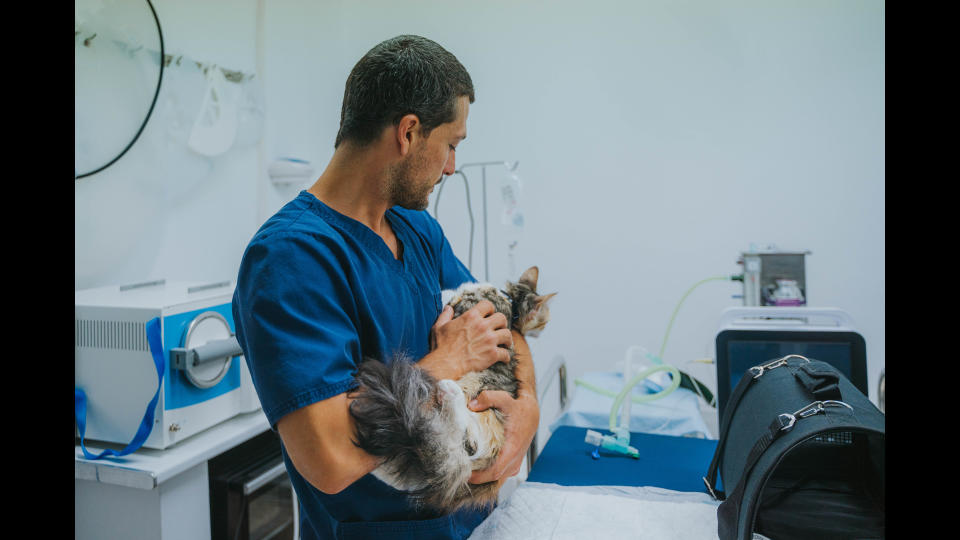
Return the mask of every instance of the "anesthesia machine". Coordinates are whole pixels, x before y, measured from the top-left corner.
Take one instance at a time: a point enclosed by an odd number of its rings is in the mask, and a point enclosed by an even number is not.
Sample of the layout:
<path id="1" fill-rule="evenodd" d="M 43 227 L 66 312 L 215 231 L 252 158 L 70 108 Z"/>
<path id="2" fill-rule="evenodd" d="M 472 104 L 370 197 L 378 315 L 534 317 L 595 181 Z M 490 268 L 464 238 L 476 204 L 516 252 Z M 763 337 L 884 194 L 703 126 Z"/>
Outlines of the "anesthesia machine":
<path id="1" fill-rule="evenodd" d="M 772 246 L 762 250 L 753 249 L 743 253 L 737 263 L 744 266 L 743 281 L 743 302 L 745 306 L 802 306 L 807 304 L 805 272 L 805 257 L 810 251 L 781 251 Z"/>

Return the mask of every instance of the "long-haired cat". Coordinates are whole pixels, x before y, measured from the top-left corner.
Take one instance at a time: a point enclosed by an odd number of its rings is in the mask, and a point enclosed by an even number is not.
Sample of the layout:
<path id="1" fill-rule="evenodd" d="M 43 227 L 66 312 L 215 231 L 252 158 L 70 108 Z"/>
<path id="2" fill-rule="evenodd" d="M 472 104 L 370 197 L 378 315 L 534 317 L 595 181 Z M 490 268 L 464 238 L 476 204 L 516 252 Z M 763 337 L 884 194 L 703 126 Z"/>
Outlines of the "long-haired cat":
<path id="1" fill-rule="evenodd" d="M 470 410 L 466 404 L 484 390 L 505 390 L 516 399 L 518 383 L 514 372 L 517 362 L 512 349 L 509 364 L 498 362 L 483 371 L 467 373 L 459 381 L 437 380 L 403 356 L 395 358 L 389 366 L 377 360 L 368 359 L 359 366 L 357 377 L 360 387 L 352 392 L 349 412 L 356 424 L 357 436 L 354 444 L 371 454 L 386 459 L 372 474 L 397 489 L 405 491 L 419 503 L 447 512 L 466 507 L 482 507 L 492 505 L 497 499 L 498 483 L 469 484 L 468 480 L 474 470 L 485 469 L 494 462 L 504 442 L 504 417 L 499 410 L 491 408 L 478 413 Z M 541 296 L 536 291 L 538 268 L 534 266 L 523 273 L 518 282 L 507 282 L 505 291 L 486 283 L 466 283 L 454 291 L 443 291 L 445 303 L 453 307 L 455 318 L 484 299 L 492 302 L 496 310 L 506 315 L 511 327 L 523 335 L 532 337 L 538 335 L 550 318 L 547 303 L 556 293 Z"/>

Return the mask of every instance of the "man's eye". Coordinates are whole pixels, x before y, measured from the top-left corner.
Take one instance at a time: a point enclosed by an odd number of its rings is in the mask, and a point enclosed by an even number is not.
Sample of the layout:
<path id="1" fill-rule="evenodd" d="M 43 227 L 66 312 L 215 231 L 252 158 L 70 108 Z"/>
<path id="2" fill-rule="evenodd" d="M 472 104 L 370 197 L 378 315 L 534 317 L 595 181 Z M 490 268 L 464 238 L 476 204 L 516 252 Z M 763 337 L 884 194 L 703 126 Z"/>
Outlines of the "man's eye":
<path id="1" fill-rule="evenodd" d="M 451 151 L 455 151 L 456 149 L 453 145 L 449 145 L 449 147 Z"/>

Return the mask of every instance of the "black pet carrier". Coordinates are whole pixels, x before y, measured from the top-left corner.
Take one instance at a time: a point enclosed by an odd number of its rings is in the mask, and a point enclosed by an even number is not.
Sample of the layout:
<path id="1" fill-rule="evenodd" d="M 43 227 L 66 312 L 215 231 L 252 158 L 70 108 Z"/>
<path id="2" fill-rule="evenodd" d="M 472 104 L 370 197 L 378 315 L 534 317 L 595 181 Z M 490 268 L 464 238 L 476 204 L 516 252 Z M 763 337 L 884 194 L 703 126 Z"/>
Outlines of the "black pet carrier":
<path id="1" fill-rule="evenodd" d="M 745 373 L 734 389 L 721 419 L 718 445 L 704 481 L 710 494 L 723 502 L 717 507 L 719 540 L 864 539 L 885 539 L 885 416 L 846 377 L 830 364 L 798 355 L 788 355 L 751 369 Z M 725 491 L 716 491 L 718 471 Z"/>

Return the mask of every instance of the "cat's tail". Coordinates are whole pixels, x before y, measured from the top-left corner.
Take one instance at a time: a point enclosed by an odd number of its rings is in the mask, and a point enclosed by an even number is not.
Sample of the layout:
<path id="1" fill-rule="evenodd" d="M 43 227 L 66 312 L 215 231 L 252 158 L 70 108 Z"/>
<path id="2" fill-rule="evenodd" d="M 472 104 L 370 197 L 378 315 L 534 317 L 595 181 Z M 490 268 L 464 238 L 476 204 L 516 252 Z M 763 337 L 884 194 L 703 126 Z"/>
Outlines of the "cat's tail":
<path id="1" fill-rule="evenodd" d="M 494 481 L 481 484 L 470 484 L 466 482 L 461 482 L 453 496 L 436 492 L 424 492 L 422 496 L 424 501 L 429 505 L 447 512 L 451 512 L 466 508 L 471 509 L 489 509 L 496 503 L 500 487 L 499 482 Z"/>
<path id="2" fill-rule="evenodd" d="M 473 486 L 467 482 L 472 471 L 469 458 L 462 441 L 451 441 L 440 406 L 436 379 L 404 357 L 398 357 L 388 366 L 377 360 L 368 359 L 359 366 L 357 376 L 359 388 L 350 394 L 349 412 L 356 425 L 355 445 L 372 455 L 385 458 L 381 466 L 386 475 L 379 477 L 423 504 L 449 512 L 464 507 L 488 507 L 495 503 L 499 487 L 497 482 Z"/>
<path id="3" fill-rule="evenodd" d="M 436 380 L 424 371 L 415 367 L 408 359 L 400 357 L 389 366 L 377 360 L 368 359 L 359 366 L 356 378 L 360 387 L 350 394 L 349 413 L 356 424 L 356 436 L 355 445 L 374 456 L 383 457 L 402 464 L 401 468 L 415 474 L 418 467 L 418 449 L 430 443 L 432 431 L 428 417 L 422 407 L 436 399 Z"/>

